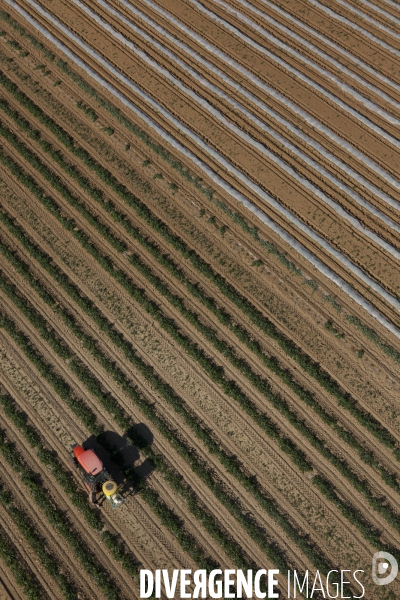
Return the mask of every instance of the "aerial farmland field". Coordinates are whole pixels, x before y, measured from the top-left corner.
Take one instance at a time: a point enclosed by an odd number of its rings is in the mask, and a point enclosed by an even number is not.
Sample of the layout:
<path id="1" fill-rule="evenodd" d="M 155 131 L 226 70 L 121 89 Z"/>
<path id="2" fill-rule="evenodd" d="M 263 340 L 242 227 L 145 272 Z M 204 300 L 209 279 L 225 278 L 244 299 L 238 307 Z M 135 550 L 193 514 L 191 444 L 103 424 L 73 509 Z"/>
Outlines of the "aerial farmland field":
<path id="1" fill-rule="evenodd" d="M 395 577 L 400 551 L 400 5 L 387 0 L 1 0 L 0 13 L 0 598 L 43 600 L 134 600 L 144 597 L 241 597 L 237 585 L 243 570 L 255 591 L 242 597 L 400 599 L 400 576 Z M 157 572 L 190 571 L 187 587 L 142 589 L 139 580 L 146 569 L 146 585 Z M 231 589 L 209 586 L 201 596 L 193 573 L 233 572 Z M 84 465 L 82 455 L 101 461 L 102 480 Z M 102 482 L 114 481 L 119 491 L 108 497 Z M 269 578 L 277 570 L 276 597 Z"/>

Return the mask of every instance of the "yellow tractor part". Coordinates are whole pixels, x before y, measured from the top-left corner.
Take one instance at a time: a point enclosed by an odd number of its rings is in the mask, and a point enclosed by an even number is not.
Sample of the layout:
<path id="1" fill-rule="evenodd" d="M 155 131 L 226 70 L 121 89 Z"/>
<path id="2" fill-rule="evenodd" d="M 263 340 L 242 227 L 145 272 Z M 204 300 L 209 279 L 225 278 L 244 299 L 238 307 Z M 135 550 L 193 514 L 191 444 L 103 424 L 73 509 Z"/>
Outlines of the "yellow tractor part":
<path id="1" fill-rule="evenodd" d="M 102 490 L 105 496 L 109 498 L 110 497 L 115 494 L 118 488 L 117 484 L 114 482 L 109 480 L 104 483 L 102 487 Z"/>
<path id="2" fill-rule="evenodd" d="M 113 481 L 109 480 L 102 485 L 102 490 L 107 500 L 110 504 L 113 509 L 119 506 L 125 502 L 121 495 L 117 492 L 118 488 L 117 484 Z"/>

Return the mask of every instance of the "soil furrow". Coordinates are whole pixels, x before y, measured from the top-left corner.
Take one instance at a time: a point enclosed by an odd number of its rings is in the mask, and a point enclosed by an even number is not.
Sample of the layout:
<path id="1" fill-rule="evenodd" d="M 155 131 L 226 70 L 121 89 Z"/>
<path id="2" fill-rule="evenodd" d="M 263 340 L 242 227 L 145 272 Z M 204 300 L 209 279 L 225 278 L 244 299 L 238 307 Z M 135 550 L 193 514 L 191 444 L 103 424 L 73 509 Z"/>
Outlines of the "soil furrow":
<path id="1" fill-rule="evenodd" d="M 240 428 L 241 430 L 243 426 L 241 426 Z M 273 491 L 272 489 L 271 491 Z"/>
<path id="2" fill-rule="evenodd" d="M 369 295 L 369 291 L 367 291 L 366 292 L 365 287 L 363 291 L 364 295 Z M 393 318 L 393 311 L 391 311 L 390 314 L 390 318 Z M 339 270 L 340 272 L 340 268 L 339 266 Z M 336 267 L 337 269 L 337 264 Z"/>
<path id="3" fill-rule="evenodd" d="M 400 482 L 399 338 L 397 229 L 400 223 L 398 101 L 400 52 L 395 45 L 395 15 L 382 0 L 312 0 L 274 4 L 266 0 L 150 0 L 131 5 L 128 0 L 6 0 L 0 35 L 0 158 L 4 168 L 1 178 L 0 249 L 2 261 L 0 355 L 2 477 L 61 565 L 61 578 L 44 569 L 45 555 L 21 536 L 15 510 L 0 507 L 8 534 L 15 538 L 29 577 L 38 563 L 39 580 L 51 600 L 62 599 L 63 576 L 82 549 L 53 513 L 46 497 L 56 504 L 98 562 L 72 574 L 82 598 L 116 597 L 106 578 L 114 580 L 121 598 L 139 597 L 138 569 L 269 568 L 328 571 L 338 568 L 370 570 L 371 554 L 383 549 L 397 556 L 400 539 Z M 87 504 L 79 474 L 69 468 L 68 455 L 72 442 L 94 448 L 120 489 L 126 503 L 114 512 L 103 497 L 96 497 L 97 509 Z M 389 600 L 366 576 L 366 597 Z M 24 596 L 11 574 L 5 583 L 17 599 Z M 12 472 L 19 459 L 21 477 Z"/>
<path id="4" fill-rule="evenodd" d="M 313 300 L 313 296 L 308 295 L 307 298 L 307 302 L 312 302 Z M 182 195 L 177 196 L 175 193 L 175 202 L 176 200 L 180 200 L 183 198 L 179 197 Z M 189 213 L 192 219 L 193 217 L 193 206 L 192 209 Z M 347 327 L 347 330 L 349 330 L 348 326 L 346 326 L 346 322 L 345 320 L 343 324 L 342 322 L 342 327 L 345 326 Z M 162 239 L 157 242 L 162 246 L 163 242 L 163 239 Z M 247 268 L 249 263 L 248 259 L 248 257 L 245 263 Z M 86 150 L 87 149 L 93 148 L 93 146 L 86 146 Z M 203 222 L 203 227 L 207 227 L 207 224 Z M 155 233 L 153 229 L 151 232 L 154 237 Z M 145 228 L 146 228 L 146 224 L 144 223 L 141 225 Z M 218 244 L 222 249 L 221 243 L 219 240 Z M 240 245 L 236 244 L 236 252 L 237 250 L 239 246 Z M 153 181 L 153 187 L 156 183 L 156 181 Z M 195 241 L 192 236 L 191 242 Z M 301 287 L 300 289 L 297 293 L 298 295 L 299 291 L 301 294 Z M 64 119 L 64 125 L 67 123 Z M 149 197 L 147 196 L 146 200 L 149 200 Z M 170 246 L 167 250 L 171 250 Z M 237 230 L 236 232 L 235 231 L 236 235 L 238 234 Z M 333 314 L 331 313 L 328 315 L 330 316 Z M 97 154 L 95 158 L 98 158 Z M 186 215 L 188 211 L 186 209 Z M 188 266 L 190 269 L 190 263 Z M 210 226 L 208 228 L 210 231 Z M 214 228 L 212 227 L 211 227 L 212 230 Z M 215 234 L 213 237 L 214 237 L 215 240 Z M 283 301 L 283 298 L 280 300 Z M 190 207 L 190 203 L 189 201 L 189 205 Z M 181 225 L 182 221 L 180 221 Z M 286 277 L 286 281 L 288 281 Z M 165 199 L 164 202 L 165 204 Z M 225 238 L 227 237 L 226 235 Z M 173 248 L 172 251 L 173 253 Z"/>

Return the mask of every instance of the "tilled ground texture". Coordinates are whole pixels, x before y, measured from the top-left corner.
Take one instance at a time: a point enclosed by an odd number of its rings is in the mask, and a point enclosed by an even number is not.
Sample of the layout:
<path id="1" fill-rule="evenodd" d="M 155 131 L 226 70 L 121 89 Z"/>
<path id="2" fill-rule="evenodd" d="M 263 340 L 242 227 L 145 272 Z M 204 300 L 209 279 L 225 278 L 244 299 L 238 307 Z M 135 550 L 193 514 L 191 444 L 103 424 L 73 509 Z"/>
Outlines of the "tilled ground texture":
<path id="1" fill-rule="evenodd" d="M 139 598 L 139 569 L 280 569 L 281 598 L 288 598 L 286 571 L 326 575 L 332 569 L 360 570 L 366 598 L 389 600 L 400 596 L 399 583 L 375 587 L 370 576 L 372 555 L 382 549 L 400 559 L 400 426 L 399 395 L 400 333 L 399 52 L 396 45 L 400 15 L 392 2 L 234 0 L 162 0 L 131 3 L 124 0 L 3 0 L 0 15 L 0 159 L 1 163 L 0 266 L 0 598 Z M 73 442 L 95 448 L 119 485 L 126 503 L 113 512 L 104 501 L 92 508 L 68 458 Z M 359 597 L 360 587 L 352 580 L 348 592 Z M 326 588 L 311 597 L 328 597 Z"/>

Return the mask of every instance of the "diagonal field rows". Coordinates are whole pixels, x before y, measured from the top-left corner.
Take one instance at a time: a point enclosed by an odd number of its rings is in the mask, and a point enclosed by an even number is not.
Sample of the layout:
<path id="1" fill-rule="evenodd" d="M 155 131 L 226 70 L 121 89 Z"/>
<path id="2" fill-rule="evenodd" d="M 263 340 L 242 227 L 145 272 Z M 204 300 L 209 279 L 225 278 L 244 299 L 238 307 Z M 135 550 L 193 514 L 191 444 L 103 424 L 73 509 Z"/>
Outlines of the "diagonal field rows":
<path id="1" fill-rule="evenodd" d="M 398 408 L 399 318 L 400 211 L 397 58 L 374 38 L 396 49 L 387 2 L 340 0 L 328 4 L 343 21 L 331 19 L 331 28 L 318 0 L 283 0 L 278 8 L 265 0 L 137 0 L 134 5 L 127 0 L 5 0 L 11 14 L 0 12 L 0 147 L 2 207 L 0 213 L 0 392 L 1 512 L 7 536 L 17 535 L 16 549 L 31 570 L 37 562 L 41 595 L 53 600 L 138 598 L 138 569 L 280 568 L 285 600 L 286 569 L 330 571 L 338 568 L 363 569 L 367 597 L 388 600 L 369 580 L 371 554 L 383 548 L 399 559 L 400 521 L 400 412 Z M 126 503 L 114 512 L 101 498 L 98 509 L 87 503 L 78 473 L 71 471 L 67 455 L 71 443 L 84 441 L 96 449 L 124 495 Z M 91 550 L 82 564 L 80 594 L 66 588 L 80 580 L 67 566 L 83 553 L 83 543 Z M 34 520 L 43 543 L 34 542 Z M 9 551 L 0 543 L 0 563 Z M 24 594 L 37 600 L 37 592 L 26 588 Z M 17 506 L 18 487 L 25 495 Z"/>
<path id="2" fill-rule="evenodd" d="M 167 454 L 169 454 L 168 452 Z"/>
<path id="3" fill-rule="evenodd" d="M 186 0 L 195 6 L 197 10 L 205 14 L 211 19 L 228 30 L 248 45 L 269 58 L 281 68 L 288 71 L 304 84 L 308 85 L 357 120 L 387 141 L 398 147 L 398 141 L 394 136 L 390 135 L 382 128 L 374 124 L 372 120 L 367 118 L 317 83 L 293 67 L 288 63 L 279 58 L 264 47 L 255 42 L 249 37 L 241 33 L 237 28 L 232 26 L 224 19 L 222 19 L 213 12 L 205 8 L 196 0 Z M 262 32 L 262 37 L 277 46 L 282 46 L 283 44 L 263 30 L 253 21 L 249 20 L 245 16 L 240 15 L 241 20 L 257 32 Z M 362 102 L 369 110 L 377 113 L 392 125 L 398 124 L 398 119 L 386 113 L 371 102 L 364 99 Z M 228 5 L 219 0 L 215 4 L 222 6 L 226 11 Z M 360 95 L 354 91 L 353 94 L 356 99 L 360 101 Z M 287 47 L 285 52 L 290 54 L 295 52 Z M 342 82 L 341 87 L 344 87 Z"/>
<path id="4" fill-rule="evenodd" d="M 242 7 L 276 27 L 280 32 L 285 33 L 291 42 L 296 41 L 303 47 L 312 51 L 313 56 L 321 58 L 327 64 L 346 74 L 351 79 L 367 89 L 374 92 L 379 97 L 388 101 L 393 100 L 393 93 L 400 91 L 400 86 L 388 78 L 373 69 L 365 62 L 358 59 L 352 54 L 348 52 L 338 44 L 333 42 L 314 29 L 295 18 L 272 3 L 261 0 L 259 5 L 263 7 L 263 11 L 245 0 L 233 0 Z M 322 43 L 322 47 L 326 46 L 358 67 L 365 71 L 389 90 L 391 95 L 387 94 L 379 88 L 372 84 L 339 61 L 315 44 L 317 40 Z M 290 23 L 290 27 L 288 27 L 268 14 L 266 10 L 270 10 L 276 16 L 282 18 L 284 22 Z M 307 34 L 307 39 L 295 31 L 292 27 Z"/>
<path id="5" fill-rule="evenodd" d="M 15 349 L 15 358 L 3 346 L 1 358 L 2 367 L 13 387 L 8 387 L 15 398 L 15 390 L 18 390 L 30 419 L 43 434 L 46 439 L 51 438 L 53 447 L 57 447 L 63 461 L 69 469 L 65 453 L 69 450 L 71 442 L 87 437 L 87 430 L 83 427 L 63 409 L 62 402 L 54 403 L 54 392 L 50 394 L 48 400 L 44 399 L 45 390 L 43 385 L 40 394 L 34 390 L 35 375 L 32 371 L 32 379 L 22 373 L 15 360 L 20 360 L 22 365 L 24 360 L 17 355 L 19 350 Z M 155 569 L 160 562 L 166 566 L 176 564 L 184 565 L 171 542 L 165 538 L 157 523 L 148 512 L 143 504 L 135 502 L 134 510 L 130 509 L 129 519 L 126 511 L 120 517 L 114 513 L 107 512 L 106 519 L 111 530 L 117 531 L 120 536 L 132 547 L 143 564 L 152 565 Z M 49 434 L 49 421 L 52 426 L 52 434 Z M 63 428 L 59 428 L 62 419 Z M 128 507 L 131 499 L 127 498 Z M 28 366 L 24 365 L 24 371 Z"/>
<path id="6" fill-rule="evenodd" d="M 311 230 L 280 205 L 272 198 L 263 192 L 236 169 L 201 140 L 197 139 L 187 128 L 179 124 L 180 128 L 186 131 L 187 135 L 196 139 L 196 143 L 200 146 L 207 149 L 207 152 L 237 177 L 246 184 L 248 188 L 255 190 L 258 195 L 265 200 L 279 212 L 284 215 L 301 230 L 305 232 L 321 246 L 365 282 L 391 304 L 397 306 L 398 302 L 395 300 L 340 253 L 335 250 Z M 348 286 L 332 273 L 312 255 L 285 233 L 276 226 L 271 227 L 278 231 L 285 240 L 290 240 L 291 244 L 305 256 L 326 275 L 333 280 L 353 298 L 366 308 L 381 323 L 385 325 L 396 337 L 400 336 L 396 328 L 391 325 L 387 320 Z M 105 67 L 114 75 L 137 93 L 143 96 L 142 92 L 108 63 L 86 45 L 79 40 L 80 46 L 85 46 L 87 51 L 91 55 L 96 55 L 96 60 Z M 243 197 L 240 193 L 228 186 L 219 176 L 213 175 L 213 179 L 224 188 L 228 188 L 232 195 L 240 200 L 253 211 L 261 216 L 260 212 Z M 178 122 L 153 100 L 145 96 L 148 103 L 156 108 L 160 112 L 166 116 L 170 122 Z M 100 78 L 104 85 L 119 95 L 110 85 Z M 74 35 L 64 28 L 66 35 L 73 39 Z M 271 221 L 263 214 L 262 219 L 272 225 Z M 130 102 L 123 99 L 129 106 L 137 110 Z M 168 140 L 176 146 L 176 142 L 167 136 Z M 75 61 L 79 64 L 80 59 L 73 55 Z M 98 79 L 94 72 L 90 70 L 93 76 Z M 49 16 L 50 21 L 54 21 L 53 17 Z M 56 45 L 60 46 L 60 42 L 56 41 Z M 185 148 L 183 153 L 188 154 Z M 64 27 L 58 23 L 59 28 Z M 23 10 L 18 7 L 17 11 Z M 64 51 L 71 54 L 69 50 Z M 140 115 L 144 114 L 139 110 Z M 51 36 L 49 32 L 45 34 Z M 196 163 L 200 162 L 196 158 Z"/>
<path id="7" fill-rule="evenodd" d="M 129 240 L 129 238 L 126 239 Z M 261 391 L 261 390 L 260 389 L 260 391 Z"/>
<path id="8" fill-rule="evenodd" d="M 349 3 L 344 0 L 334 0 L 338 5 L 344 7 L 353 14 L 351 16 L 361 17 L 361 19 L 372 25 L 376 28 L 392 36 L 397 37 L 396 32 L 391 29 L 387 27 L 377 20 L 371 17 L 366 13 L 356 8 Z M 400 20 L 385 12 L 377 8 L 378 11 L 385 16 L 386 16 L 394 23 L 400 23 Z M 321 7 L 320 3 L 315 0 L 312 2 L 317 6 Z M 349 23 L 349 19 L 346 19 L 345 23 Z M 367 6 L 373 6 L 370 2 Z M 351 23 L 351 26 L 354 27 L 354 23 Z M 392 47 L 391 51 L 396 51 Z"/>
<path id="9" fill-rule="evenodd" d="M 70 123 L 70 116 L 68 116 L 67 119 L 67 121 L 64 121 L 64 124 L 68 127 Z M 92 146 L 88 146 L 87 148 L 86 146 L 86 150 L 93 151 L 93 147 Z M 226 271 L 224 275 L 228 277 L 228 279 L 230 278 L 230 274 Z M 61 110 L 60 105 L 58 105 L 58 109 L 57 107 L 58 112 Z M 161 240 L 158 241 L 158 243 L 162 245 L 162 237 Z M 101 160 L 102 160 L 101 156 L 95 155 Z M 65 98 L 65 94 L 63 94 L 63 98 Z M 189 242 L 190 244 L 190 240 L 188 240 Z M 73 97 L 72 100 L 73 102 Z"/>
<path id="10" fill-rule="evenodd" d="M 316 0 L 309 0 L 311 4 L 327 14 L 334 19 L 338 20 L 339 22 L 344 23 L 351 28 L 371 39 L 374 43 L 388 51 L 397 57 L 399 57 L 400 53 L 393 45 L 389 44 L 376 35 L 372 35 L 361 26 L 357 24 L 351 19 L 344 16 L 340 15 L 330 8 L 327 7 Z M 370 17 L 362 11 L 360 11 L 342 0 L 336 0 L 337 3 L 350 9 L 353 19 L 355 14 L 361 17 L 364 22 L 372 25 L 376 28 L 384 32 L 389 34 L 389 36 L 396 36 L 395 32 L 381 24 L 380 22 Z"/>
<path id="11" fill-rule="evenodd" d="M 127 8 L 131 14 L 136 16 L 150 27 L 153 32 L 157 32 L 166 40 L 180 50 L 185 52 L 199 64 L 205 67 L 209 72 L 218 77 L 218 80 L 207 77 L 207 87 L 226 100 L 238 110 L 247 115 L 251 115 L 251 119 L 260 126 L 260 130 L 275 136 L 277 140 L 285 142 L 292 152 L 309 164 L 314 166 L 318 165 L 318 171 L 333 182 L 343 191 L 362 205 L 373 211 L 373 215 L 380 217 L 379 211 L 376 211 L 348 186 L 344 185 L 325 168 L 311 158 L 267 124 L 266 115 L 271 118 L 297 136 L 300 142 L 305 142 L 329 163 L 334 164 L 359 184 L 393 208 L 399 208 L 399 203 L 390 196 L 371 184 L 363 177 L 324 147 L 280 115 L 222 71 L 185 44 L 181 42 L 141 11 L 123 0 L 123 6 Z M 163 19 L 167 20 L 212 52 L 217 57 L 225 62 L 229 61 L 233 67 L 248 79 L 254 79 L 251 73 L 240 67 L 239 63 L 228 58 L 224 59 L 224 54 L 206 42 L 199 36 L 164 10 L 149 1 L 148 6 L 159 12 Z M 175 54 L 171 53 L 129 20 L 103 0 L 98 0 L 99 5 L 115 15 L 133 31 L 143 37 L 173 60 L 175 64 L 182 64 L 187 72 L 194 72 L 192 68 L 188 66 L 188 61 L 184 62 Z M 263 122 L 214 84 L 218 81 L 226 83 L 229 87 L 262 110 L 265 115 Z M 388 173 L 384 174 L 377 165 L 371 164 L 367 157 L 358 152 L 352 147 L 346 147 L 373 169 L 388 177 Z M 275 94 L 279 96 L 273 89 L 260 81 L 260 87 L 269 95 Z M 195 77 L 200 84 L 202 79 L 200 74 L 196 73 Z M 309 115 L 300 112 L 304 118 L 311 119 Z M 329 137 L 334 136 L 333 132 L 329 130 Z M 312 121 L 317 127 L 322 125 Z"/>
<path id="12" fill-rule="evenodd" d="M 362 206 L 384 222 L 389 227 L 400 234 L 400 226 L 358 196 L 347 186 L 342 186 L 336 178 L 332 178 L 326 169 L 322 169 L 316 161 L 309 162 L 304 153 L 299 153 L 296 147 L 261 121 L 250 112 L 216 87 L 207 80 L 202 80 L 200 75 L 175 55 L 167 51 L 161 47 L 162 51 L 167 53 L 168 58 L 181 66 L 198 81 L 217 93 L 219 97 L 224 99 L 249 118 L 254 123 L 260 126 L 261 130 L 267 131 L 278 141 L 289 148 L 295 155 L 299 156 L 314 167 L 320 174 L 346 190 L 348 194 Z M 272 160 L 291 176 L 295 180 L 332 208 L 339 214 L 350 222 L 352 226 L 372 240 L 398 260 L 400 257 L 400 253 L 392 246 L 367 229 L 357 220 L 348 215 L 346 211 L 342 209 L 340 205 L 332 201 L 327 195 L 322 193 L 317 187 L 309 183 L 304 177 L 300 177 L 293 168 L 288 167 L 285 162 L 270 152 L 262 145 L 256 142 L 248 135 L 242 133 L 240 129 L 232 125 L 227 125 L 241 138 L 257 148 L 262 154 Z M 105 29 L 111 33 L 127 47 L 134 51 L 146 62 L 154 67 L 168 79 L 189 96 L 204 107 L 222 122 L 228 123 L 219 111 L 215 111 L 208 102 L 202 100 L 199 96 L 183 85 L 174 77 L 170 76 L 166 69 L 160 69 L 155 61 L 151 60 L 133 44 L 121 35 L 116 33 L 106 22 L 77 0 L 73 2 L 95 19 Z M 146 34 L 142 33 L 138 28 L 115 11 L 111 11 L 128 25 L 130 30 L 142 35 L 146 41 L 152 40 Z M 400 206 L 387 196 L 386 201 L 397 208 Z M 218 71 L 218 76 L 223 77 L 222 71 Z M 191 55 L 198 60 L 198 55 Z M 107 5 L 101 2 L 102 7 Z M 161 49 L 158 43 L 156 48 Z"/>

